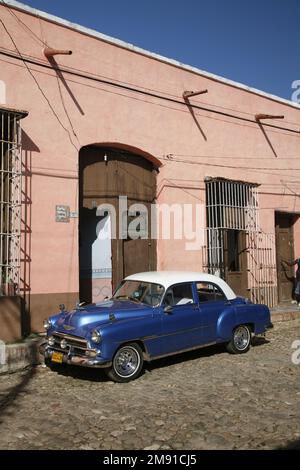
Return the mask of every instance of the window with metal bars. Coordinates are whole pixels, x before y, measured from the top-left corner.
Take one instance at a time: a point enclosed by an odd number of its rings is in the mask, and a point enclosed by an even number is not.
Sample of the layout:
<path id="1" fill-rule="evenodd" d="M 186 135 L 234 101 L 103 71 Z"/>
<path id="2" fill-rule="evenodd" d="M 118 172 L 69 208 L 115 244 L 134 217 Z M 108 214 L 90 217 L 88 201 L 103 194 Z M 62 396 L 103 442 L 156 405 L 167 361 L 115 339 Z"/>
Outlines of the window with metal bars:
<path id="1" fill-rule="evenodd" d="M 26 115 L 25 113 L 0 108 L 0 295 L 14 295 L 19 293 L 20 275 L 20 247 L 21 225 L 21 186 L 22 182 L 21 153 L 21 140 L 20 119 Z"/>
<path id="2" fill-rule="evenodd" d="M 239 249 L 240 232 L 257 232 L 259 224 L 258 216 L 259 212 L 257 185 L 258 184 L 227 180 L 222 178 L 206 178 L 206 206 L 207 228 L 207 252 L 206 261 L 208 270 L 213 273 L 218 272 L 222 277 L 226 278 L 226 270 L 236 272 L 240 270 Z"/>
<path id="3" fill-rule="evenodd" d="M 206 193 L 207 225 L 208 228 L 223 229 L 229 229 L 249 231 L 257 231 L 259 224 L 258 215 L 259 213 L 257 184 L 226 180 L 219 178 L 206 178 Z"/>
<path id="4" fill-rule="evenodd" d="M 203 269 L 210 273 L 219 275 L 229 283 L 234 282 L 233 288 L 237 294 L 244 296 L 246 287 L 248 297 L 255 303 L 264 303 L 273 308 L 277 301 L 276 256 L 274 234 L 263 233 L 259 226 L 258 184 L 227 180 L 222 178 L 209 178 L 205 179 L 206 187 L 206 216 L 207 220 L 206 241 L 203 251 Z"/>

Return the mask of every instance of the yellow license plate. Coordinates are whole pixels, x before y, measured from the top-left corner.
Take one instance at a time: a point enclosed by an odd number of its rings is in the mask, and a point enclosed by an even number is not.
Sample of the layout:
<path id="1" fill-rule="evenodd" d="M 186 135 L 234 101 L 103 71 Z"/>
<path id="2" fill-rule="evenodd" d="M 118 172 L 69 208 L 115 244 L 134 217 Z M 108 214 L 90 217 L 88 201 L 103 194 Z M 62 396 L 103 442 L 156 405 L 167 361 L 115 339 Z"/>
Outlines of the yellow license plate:
<path id="1" fill-rule="evenodd" d="M 57 352 L 53 352 L 51 358 L 52 362 L 61 363 L 63 362 L 63 353 Z"/>

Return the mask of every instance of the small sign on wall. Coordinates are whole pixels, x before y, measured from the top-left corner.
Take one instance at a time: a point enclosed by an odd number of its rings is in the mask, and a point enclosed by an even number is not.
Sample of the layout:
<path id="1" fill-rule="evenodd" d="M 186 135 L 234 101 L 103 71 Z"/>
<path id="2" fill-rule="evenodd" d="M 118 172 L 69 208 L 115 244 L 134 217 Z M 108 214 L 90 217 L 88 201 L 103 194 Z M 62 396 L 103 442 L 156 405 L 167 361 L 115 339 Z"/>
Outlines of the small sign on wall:
<path id="1" fill-rule="evenodd" d="M 62 205 L 56 205 L 56 222 L 62 222 L 66 223 L 70 222 L 70 206 Z"/>

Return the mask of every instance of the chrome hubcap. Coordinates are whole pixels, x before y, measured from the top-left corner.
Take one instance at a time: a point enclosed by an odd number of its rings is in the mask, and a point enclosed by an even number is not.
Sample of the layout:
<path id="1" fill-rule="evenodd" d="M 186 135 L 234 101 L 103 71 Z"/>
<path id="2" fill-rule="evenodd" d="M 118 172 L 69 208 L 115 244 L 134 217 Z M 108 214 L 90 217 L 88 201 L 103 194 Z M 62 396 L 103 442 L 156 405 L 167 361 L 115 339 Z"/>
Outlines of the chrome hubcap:
<path id="1" fill-rule="evenodd" d="M 133 347 L 127 346 L 129 347 L 124 347 L 119 350 L 116 354 L 114 361 L 114 367 L 115 371 L 119 376 L 124 377 L 129 377 L 133 375 L 139 367 L 140 363 L 140 357 L 137 351 Z"/>
<path id="2" fill-rule="evenodd" d="M 242 351 L 248 347 L 250 339 L 250 333 L 248 329 L 244 326 L 239 326 L 235 331 L 233 341 L 234 339 L 234 344 L 237 349 Z"/>

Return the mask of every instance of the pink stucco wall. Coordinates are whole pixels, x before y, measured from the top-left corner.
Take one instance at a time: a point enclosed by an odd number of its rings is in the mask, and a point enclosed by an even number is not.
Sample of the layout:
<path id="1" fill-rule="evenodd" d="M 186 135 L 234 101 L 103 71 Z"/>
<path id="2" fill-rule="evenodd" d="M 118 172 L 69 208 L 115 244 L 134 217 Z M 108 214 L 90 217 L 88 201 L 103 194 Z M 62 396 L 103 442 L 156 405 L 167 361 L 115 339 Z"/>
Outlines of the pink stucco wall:
<path id="1" fill-rule="evenodd" d="M 54 48 L 73 50 L 72 56 L 57 56 L 57 62 L 62 66 L 100 78 L 106 78 L 165 96 L 182 100 L 182 91 L 208 88 L 208 93 L 191 99 L 192 103 L 221 112 L 216 114 L 209 111 L 195 110 L 198 127 L 186 106 L 129 91 L 80 77 L 63 73 L 69 91 L 53 70 L 0 54 L 0 79 L 6 83 L 6 105 L 27 110 L 30 115 L 21 123 L 25 133 L 24 146 L 30 166 L 31 176 L 27 195 L 32 201 L 29 214 L 31 227 L 30 250 L 30 293 L 38 294 L 66 292 L 78 292 L 78 260 L 77 219 L 71 219 L 69 224 L 55 223 L 55 204 L 66 204 L 75 212 L 78 208 L 78 152 L 83 145 L 106 142 L 126 144 L 156 157 L 162 164 L 158 177 L 158 202 L 205 203 L 204 177 L 213 176 L 260 183 L 260 218 L 262 229 L 269 233 L 274 231 L 274 210 L 300 212 L 299 193 L 300 169 L 300 134 L 273 128 L 265 128 L 266 136 L 255 122 L 247 122 L 220 113 L 252 119 L 257 112 L 286 116 L 283 121 L 275 120 L 272 124 L 299 131 L 300 109 L 296 108 L 125 49 L 18 10 L 13 10 L 19 21 L 4 7 L 0 5 L 0 17 L 13 39 L 14 43 L 0 23 L 0 51 L 21 54 L 42 64 L 49 64 L 43 53 L 43 42 Z M 202 269 L 201 251 L 184 252 L 184 240 L 158 241 L 158 269 Z M 166 160 L 165 155 L 173 154 L 173 159 Z"/>

